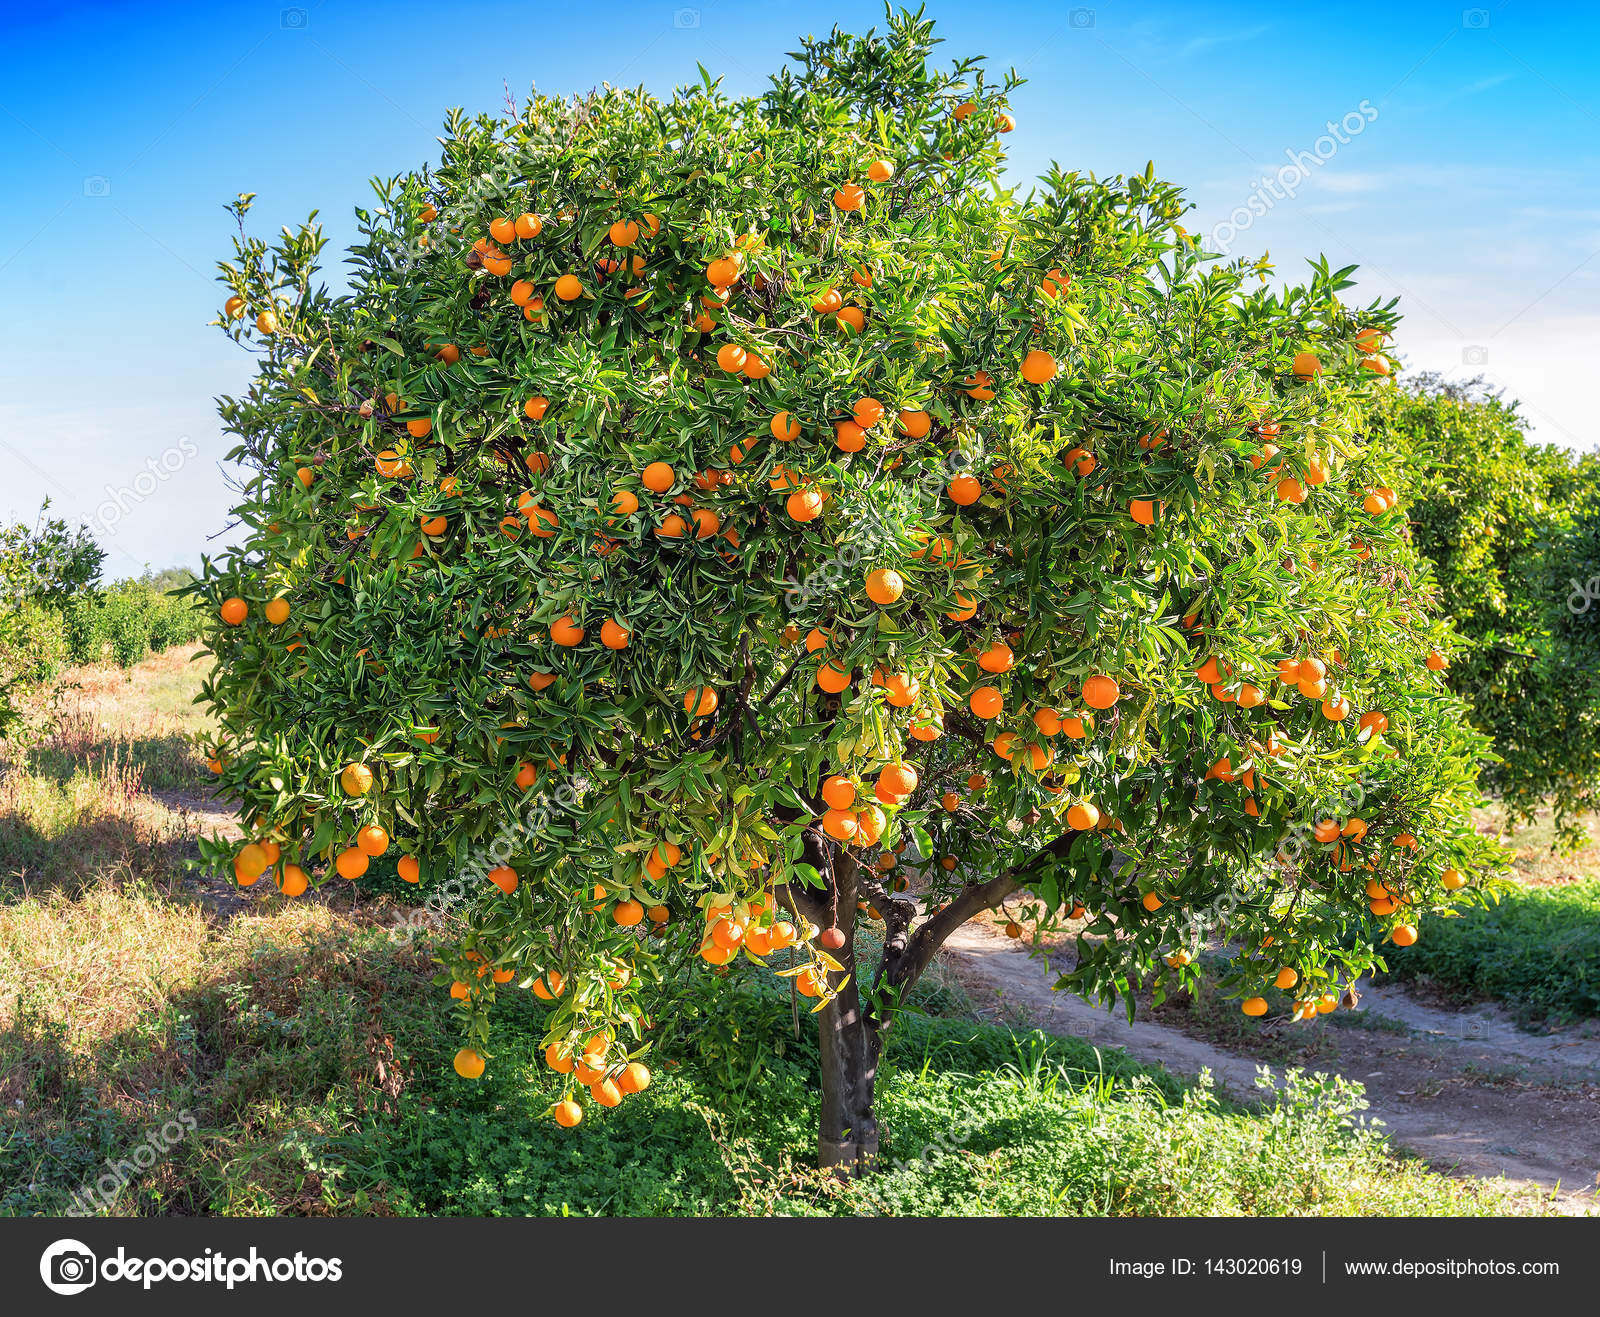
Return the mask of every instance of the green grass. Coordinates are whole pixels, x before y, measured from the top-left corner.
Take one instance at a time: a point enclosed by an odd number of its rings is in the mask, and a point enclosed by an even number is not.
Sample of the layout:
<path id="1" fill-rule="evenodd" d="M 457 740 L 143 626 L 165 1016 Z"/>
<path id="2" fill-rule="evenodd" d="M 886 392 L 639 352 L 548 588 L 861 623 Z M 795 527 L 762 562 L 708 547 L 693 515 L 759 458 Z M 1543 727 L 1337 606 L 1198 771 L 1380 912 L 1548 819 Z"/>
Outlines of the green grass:
<path id="1" fill-rule="evenodd" d="M 276 902 L 223 923 L 140 884 L 101 882 L 73 896 L 56 890 L 0 909 L 0 1214 L 62 1211 L 75 1187 L 103 1175 L 163 1123 L 187 1113 L 197 1126 L 125 1185 L 109 1180 L 108 1211 L 118 1214 L 878 1214 L 1416 1214 L 1539 1211 L 1538 1201 L 1491 1184 L 1455 1182 L 1393 1155 L 1359 1120 L 1359 1093 L 1342 1085 L 1297 1077 L 1259 1110 L 1241 1110 L 1171 1076 L 1077 1041 L 974 1024 L 957 994 L 935 985 L 891 1035 L 880 1086 L 884 1174 L 846 1186 L 812 1169 L 818 1086 L 813 1038 L 794 1034 L 790 1003 L 770 974 L 697 975 L 683 1014 L 664 1017 L 649 1060 L 656 1077 L 649 1091 L 564 1132 L 547 1117 L 558 1083 L 538 1059 L 545 1008 L 519 994 L 498 1012 L 489 1073 L 476 1084 L 456 1079 L 449 1061 L 459 1041 L 425 949 L 399 946 L 378 926 L 312 903 Z"/>
<path id="2" fill-rule="evenodd" d="M 1385 952 L 1392 976 L 1402 979 L 1424 979 L 1445 988 L 1505 1003 L 1523 1023 L 1559 1023 L 1600 1016 L 1600 878 L 1585 878 L 1559 886 L 1513 889 L 1491 908 L 1465 911 L 1459 919 L 1428 919 L 1415 946 Z"/>

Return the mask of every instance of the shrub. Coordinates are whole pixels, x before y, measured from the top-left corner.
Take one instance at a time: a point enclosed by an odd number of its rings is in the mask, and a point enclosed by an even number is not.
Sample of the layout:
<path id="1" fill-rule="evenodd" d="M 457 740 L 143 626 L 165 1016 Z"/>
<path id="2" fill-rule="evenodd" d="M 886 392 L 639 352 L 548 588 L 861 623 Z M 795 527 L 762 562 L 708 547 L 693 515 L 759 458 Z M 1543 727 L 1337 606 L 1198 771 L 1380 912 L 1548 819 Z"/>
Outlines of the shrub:
<path id="1" fill-rule="evenodd" d="M 1562 449 L 1530 442 L 1516 406 L 1476 385 L 1456 386 L 1425 375 L 1410 387 L 1379 395 L 1370 412 L 1372 444 L 1399 468 L 1417 547 L 1432 562 L 1443 608 L 1451 615 L 1464 644 L 1451 656 L 1448 683 L 1468 701 L 1474 722 L 1492 738 L 1497 758 L 1486 781 L 1504 797 L 1512 823 L 1528 819 L 1547 798 L 1555 807 L 1559 843 L 1571 846 L 1584 837 L 1577 816 L 1600 806 L 1600 456 L 1577 458 Z"/>

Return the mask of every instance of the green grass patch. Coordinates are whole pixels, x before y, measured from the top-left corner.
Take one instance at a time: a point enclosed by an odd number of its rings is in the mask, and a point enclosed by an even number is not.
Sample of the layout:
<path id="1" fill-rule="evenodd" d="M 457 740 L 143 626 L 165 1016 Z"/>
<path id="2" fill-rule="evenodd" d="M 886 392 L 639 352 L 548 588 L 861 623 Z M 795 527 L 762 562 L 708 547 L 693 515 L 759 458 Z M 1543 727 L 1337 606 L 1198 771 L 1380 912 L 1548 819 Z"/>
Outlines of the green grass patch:
<path id="1" fill-rule="evenodd" d="M 1505 1003 L 1523 1024 L 1560 1023 L 1600 1016 L 1600 877 L 1553 887 L 1513 889 L 1491 908 L 1467 910 L 1457 919 L 1428 919 L 1418 942 L 1411 947 L 1385 949 L 1391 976 L 1401 979 L 1426 979 L 1437 985 Z"/>
<path id="2" fill-rule="evenodd" d="M 313 904 L 280 902 L 222 923 L 145 887 L 98 885 L 73 898 L 57 891 L 0 909 L 0 1215 L 61 1212 L 82 1184 L 107 1186 L 100 1210 L 115 1214 L 685 1215 L 1358 1213 L 1382 1215 L 1541 1211 L 1538 1201 L 1491 1185 L 1451 1181 L 1397 1156 L 1361 1122 L 1361 1094 L 1340 1082 L 1291 1076 L 1258 1109 L 1240 1110 L 1200 1087 L 1088 1043 L 972 1022 L 958 993 L 935 983 L 892 1031 L 879 1086 L 883 1173 L 845 1185 L 813 1168 L 818 1081 L 811 1025 L 768 973 L 697 974 L 681 1010 L 662 1016 L 649 1057 L 654 1084 L 610 1113 L 592 1107 L 578 1130 L 560 1130 L 546 1114 L 561 1088 L 539 1057 L 546 1010 L 529 995 L 513 994 L 500 1011 L 487 1076 L 464 1083 L 449 1068 L 459 1038 L 425 948 L 398 945 L 379 927 Z M 168 1121 L 187 1118 L 194 1127 L 123 1183 L 112 1169 Z"/>

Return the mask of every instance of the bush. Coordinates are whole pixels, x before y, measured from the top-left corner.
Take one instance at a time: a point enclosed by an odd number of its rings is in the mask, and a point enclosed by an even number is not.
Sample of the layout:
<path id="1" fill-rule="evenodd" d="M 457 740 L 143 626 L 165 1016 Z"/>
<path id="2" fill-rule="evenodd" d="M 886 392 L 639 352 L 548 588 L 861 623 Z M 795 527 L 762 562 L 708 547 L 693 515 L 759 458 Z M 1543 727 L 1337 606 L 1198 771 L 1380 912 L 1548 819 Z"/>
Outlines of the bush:
<path id="1" fill-rule="evenodd" d="M 1445 610 L 1452 614 L 1465 645 L 1452 659 L 1449 684 L 1469 702 L 1476 725 L 1492 737 L 1499 759 L 1485 780 L 1505 798 L 1513 823 L 1528 819 L 1547 797 L 1554 803 L 1559 842 L 1574 845 L 1583 835 L 1577 816 L 1600 805 L 1600 457 L 1575 458 L 1560 448 L 1531 443 L 1515 405 L 1474 385 L 1456 386 L 1425 375 L 1414 386 L 1382 395 L 1370 412 L 1374 446 L 1402 473 L 1416 545 L 1433 564 Z"/>
<path id="2" fill-rule="evenodd" d="M 1560 887 L 1513 890 L 1497 906 L 1468 912 L 1458 919 L 1436 921 L 1429 927 L 1428 936 L 1409 948 L 1396 948 L 1386 953 L 1392 976 L 1404 979 L 1422 978 L 1506 1003 L 1525 1024 L 1547 1020 L 1554 1022 L 1600 1016 L 1600 879 L 1588 879 Z"/>
<path id="3" fill-rule="evenodd" d="M 143 659 L 149 651 L 160 652 L 172 645 L 194 641 L 200 633 L 199 613 L 191 599 L 174 597 L 155 587 L 147 577 L 120 582 L 107 589 L 79 597 L 68 606 L 65 616 L 72 657 L 78 663 L 113 662 L 125 668 Z"/>

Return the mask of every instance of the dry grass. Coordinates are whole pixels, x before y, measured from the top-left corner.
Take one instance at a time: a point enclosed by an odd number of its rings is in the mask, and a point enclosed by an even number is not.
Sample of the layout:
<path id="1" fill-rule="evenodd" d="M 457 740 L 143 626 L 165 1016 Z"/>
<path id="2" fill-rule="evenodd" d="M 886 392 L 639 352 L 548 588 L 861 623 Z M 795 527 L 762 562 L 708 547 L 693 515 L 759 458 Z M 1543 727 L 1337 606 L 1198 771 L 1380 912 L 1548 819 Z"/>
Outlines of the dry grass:
<path id="1" fill-rule="evenodd" d="M 1555 834 L 1552 810 L 1541 809 L 1533 822 L 1514 831 L 1504 838 L 1515 851 L 1512 877 L 1527 886 L 1540 887 L 1560 885 L 1586 878 L 1600 877 L 1600 815 L 1591 815 L 1584 822 L 1591 842 L 1574 853 L 1562 856 L 1551 849 Z M 1479 832 L 1500 836 L 1505 828 L 1504 811 L 1497 803 L 1476 813 Z"/>

